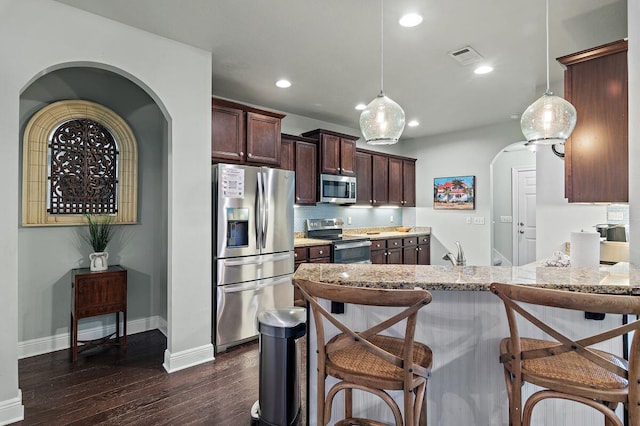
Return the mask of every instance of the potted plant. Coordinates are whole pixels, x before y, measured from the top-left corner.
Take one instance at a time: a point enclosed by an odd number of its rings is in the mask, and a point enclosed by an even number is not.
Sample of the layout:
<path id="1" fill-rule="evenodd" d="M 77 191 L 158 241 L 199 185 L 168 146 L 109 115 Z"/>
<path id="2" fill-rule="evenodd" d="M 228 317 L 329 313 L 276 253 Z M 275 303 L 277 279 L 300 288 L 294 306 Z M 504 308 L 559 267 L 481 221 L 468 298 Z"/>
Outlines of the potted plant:
<path id="1" fill-rule="evenodd" d="M 90 267 L 91 271 L 100 271 L 108 269 L 108 254 L 106 248 L 113 235 L 115 230 L 114 225 L 114 217 L 107 215 L 95 216 L 85 215 L 88 226 L 88 232 L 85 236 L 86 241 L 91 245 L 93 252 L 89 255 L 90 261 Z"/>

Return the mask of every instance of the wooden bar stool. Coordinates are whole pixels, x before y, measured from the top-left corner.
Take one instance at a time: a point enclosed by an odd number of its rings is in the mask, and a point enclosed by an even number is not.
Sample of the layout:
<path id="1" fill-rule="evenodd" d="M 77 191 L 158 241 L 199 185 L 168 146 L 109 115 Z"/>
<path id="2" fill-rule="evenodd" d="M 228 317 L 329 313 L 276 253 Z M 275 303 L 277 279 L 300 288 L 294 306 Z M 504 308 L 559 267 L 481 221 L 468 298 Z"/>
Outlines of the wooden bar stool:
<path id="1" fill-rule="evenodd" d="M 628 407 L 629 425 L 640 426 L 640 332 L 640 320 L 589 336 L 576 339 L 567 336 L 536 317 L 521 303 L 588 312 L 618 314 L 640 314 L 640 296 L 591 294 L 538 288 L 521 285 L 493 283 L 490 290 L 504 302 L 511 335 L 500 342 L 500 360 L 503 364 L 509 403 L 510 426 L 530 425 L 533 408 L 540 401 L 551 398 L 563 399 L 582 403 L 599 411 L 605 416 L 605 426 L 623 425 L 613 410 L 621 403 Z M 596 344 L 623 335 L 634 330 L 629 362 L 610 353 L 590 348 Z M 549 340 L 532 339 L 520 336 L 517 321 L 520 316 L 549 336 Z M 529 397 L 522 408 L 521 386 L 525 381 L 543 388 Z"/>
<path id="2" fill-rule="evenodd" d="M 392 290 L 345 286 L 302 280 L 295 280 L 302 294 L 311 307 L 316 327 L 318 352 L 317 409 L 317 425 L 325 426 L 330 420 L 333 399 L 338 392 L 345 390 L 345 418 L 334 425 L 383 425 L 378 421 L 353 417 L 352 396 L 353 389 L 369 392 L 381 398 L 392 410 L 397 426 L 403 425 L 412 426 L 426 423 L 426 386 L 432 366 L 432 353 L 429 347 L 413 340 L 418 310 L 430 303 L 432 294 L 425 290 Z M 407 308 L 363 331 L 352 331 L 319 303 L 318 298 L 344 303 L 371 306 L 405 307 Z M 385 336 L 381 332 L 406 319 L 404 338 Z M 403 390 L 404 408 L 404 419 L 398 406 L 387 392 L 389 390 Z M 341 331 L 327 342 L 325 338 L 325 320 Z M 328 375 L 341 380 L 330 389 L 325 399 L 325 381 Z"/>

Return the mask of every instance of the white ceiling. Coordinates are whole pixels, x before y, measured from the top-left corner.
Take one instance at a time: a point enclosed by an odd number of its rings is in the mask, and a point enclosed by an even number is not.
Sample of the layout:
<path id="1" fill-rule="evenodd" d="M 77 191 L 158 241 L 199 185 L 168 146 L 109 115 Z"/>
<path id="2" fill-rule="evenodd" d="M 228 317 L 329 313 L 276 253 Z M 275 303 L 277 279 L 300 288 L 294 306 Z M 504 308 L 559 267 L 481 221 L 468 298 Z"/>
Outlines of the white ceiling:
<path id="1" fill-rule="evenodd" d="M 213 94 L 219 96 L 358 129 L 359 113 L 353 107 L 358 103 L 367 103 L 378 94 L 380 87 L 380 2 L 374 0 L 57 0 L 63 3 L 172 39 L 210 51 L 213 55 Z M 407 118 L 420 120 L 420 127 L 405 129 L 402 139 L 414 138 L 507 121 L 510 115 L 520 113 L 543 93 L 546 83 L 545 0 L 387 0 L 384 4 L 384 87 L 386 94 L 404 107 Z M 563 70 L 554 58 L 627 37 L 626 0 L 550 0 L 550 43 L 551 87 L 561 84 Z M 448 52 L 471 45 L 496 69 L 493 73 L 479 76 L 472 73 L 474 66 L 462 66 L 449 57 Z M 424 18 L 423 24 L 413 28 L 399 27 L 398 20 L 405 12 L 419 12 Z M 288 89 L 277 89 L 274 84 L 279 78 L 287 78 L 294 84 Z"/>

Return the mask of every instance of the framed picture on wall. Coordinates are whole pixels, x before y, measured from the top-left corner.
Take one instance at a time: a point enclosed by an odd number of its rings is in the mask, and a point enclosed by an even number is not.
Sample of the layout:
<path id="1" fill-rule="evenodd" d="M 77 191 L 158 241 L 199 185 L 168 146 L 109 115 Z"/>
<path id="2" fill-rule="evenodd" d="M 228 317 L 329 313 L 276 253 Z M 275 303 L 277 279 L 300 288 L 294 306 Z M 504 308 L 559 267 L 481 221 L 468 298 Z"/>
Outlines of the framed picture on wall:
<path id="1" fill-rule="evenodd" d="M 475 210 L 475 176 L 457 176 L 453 177 L 434 178 L 434 209 L 469 210 Z"/>

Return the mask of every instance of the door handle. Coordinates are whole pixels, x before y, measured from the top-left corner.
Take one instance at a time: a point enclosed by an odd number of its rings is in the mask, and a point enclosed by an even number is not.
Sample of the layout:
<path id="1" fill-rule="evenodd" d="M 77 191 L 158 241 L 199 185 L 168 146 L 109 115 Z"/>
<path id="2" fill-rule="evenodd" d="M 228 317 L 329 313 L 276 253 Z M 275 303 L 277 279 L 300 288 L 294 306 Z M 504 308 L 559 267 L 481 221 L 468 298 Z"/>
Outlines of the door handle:
<path id="1" fill-rule="evenodd" d="M 520 221 L 519 226 L 524 226 L 524 224 L 525 223 L 521 222 Z"/>
<path id="2" fill-rule="evenodd" d="M 519 232 L 520 234 L 524 234 L 525 231 L 524 230 L 520 230 Z"/>

